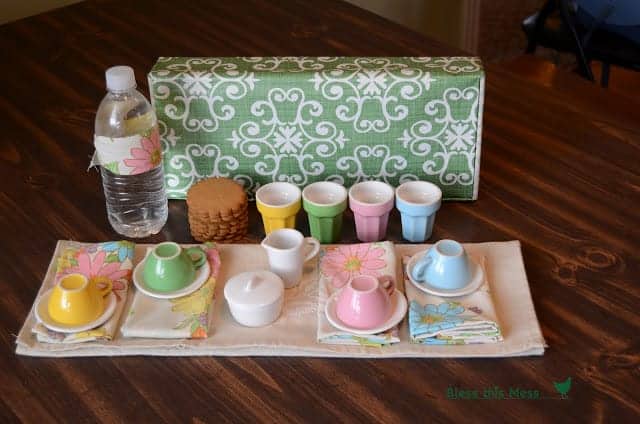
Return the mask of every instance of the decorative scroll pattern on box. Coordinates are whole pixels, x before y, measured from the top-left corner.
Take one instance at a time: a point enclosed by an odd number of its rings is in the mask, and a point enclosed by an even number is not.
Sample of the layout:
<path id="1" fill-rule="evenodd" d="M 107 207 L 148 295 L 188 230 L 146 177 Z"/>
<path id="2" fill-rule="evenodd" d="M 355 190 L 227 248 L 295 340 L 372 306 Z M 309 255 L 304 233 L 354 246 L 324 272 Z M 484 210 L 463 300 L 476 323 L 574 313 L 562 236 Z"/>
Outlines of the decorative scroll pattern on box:
<path id="1" fill-rule="evenodd" d="M 171 198 L 184 198 L 189 187 L 200 179 L 211 176 L 227 176 L 241 182 L 251 195 L 259 186 L 272 181 L 287 181 L 303 186 L 319 180 L 331 180 L 349 186 L 360 181 L 374 179 L 396 185 L 409 180 L 427 180 L 440 185 L 446 199 L 472 200 L 477 196 L 484 75 L 480 59 L 470 57 L 279 57 L 186 58 L 161 57 L 149 74 L 151 97 L 157 114 L 163 151 L 167 191 Z"/>

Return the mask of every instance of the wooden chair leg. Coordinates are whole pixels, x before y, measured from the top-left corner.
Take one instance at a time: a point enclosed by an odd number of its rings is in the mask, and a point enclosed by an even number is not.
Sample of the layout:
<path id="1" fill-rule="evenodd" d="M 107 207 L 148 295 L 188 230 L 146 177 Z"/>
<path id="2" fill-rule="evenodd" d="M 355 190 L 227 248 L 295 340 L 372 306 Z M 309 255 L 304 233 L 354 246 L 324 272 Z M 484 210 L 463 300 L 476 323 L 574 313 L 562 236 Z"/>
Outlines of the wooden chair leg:
<path id="1" fill-rule="evenodd" d="M 544 26 L 546 20 L 551 13 L 555 10 L 556 6 L 556 0 L 547 0 L 541 9 L 537 14 L 535 18 L 535 22 L 533 32 L 527 35 L 528 40 L 526 49 L 524 54 L 534 54 L 537 47 L 538 41 L 538 37 L 541 31 Z"/>
<path id="2" fill-rule="evenodd" d="M 601 82 L 601 86 L 607 89 L 609 80 L 610 72 L 610 64 L 606 62 L 603 62 L 602 65 Z"/>
<path id="3" fill-rule="evenodd" d="M 578 65 L 581 74 L 594 83 L 595 79 L 589 63 L 591 59 L 586 56 L 582 43 L 577 31 L 575 23 L 569 10 L 569 0 L 559 0 L 560 14 L 563 22 L 569 30 L 575 44 L 575 52 Z"/>
<path id="4" fill-rule="evenodd" d="M 591 67 L 590 63 L 591 61 L 585 57 L 584 52 L 579 44 L 577 49 L 576 56 L 580 73 L 586 78 L 592 82 L 595 82 L 595 80 Z"/>

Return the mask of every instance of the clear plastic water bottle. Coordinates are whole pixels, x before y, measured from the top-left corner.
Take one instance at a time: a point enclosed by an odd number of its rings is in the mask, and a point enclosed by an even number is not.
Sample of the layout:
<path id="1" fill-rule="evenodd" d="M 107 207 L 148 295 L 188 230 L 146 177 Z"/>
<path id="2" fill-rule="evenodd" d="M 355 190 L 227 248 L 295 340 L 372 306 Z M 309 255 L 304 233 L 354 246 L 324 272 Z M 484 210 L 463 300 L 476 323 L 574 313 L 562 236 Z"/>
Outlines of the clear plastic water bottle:
<path id="1" fill-rule="evenodd" d="M 162 152 L 155 113 L 147 100 L 136 88 L 135 76 L 132 68 L 127 66 L 116 66 L 106 70 L 106 81 L 108 92 L 100 104 L 96 115 L 94 143 L 96 148 L 94 163 L 100 165 L 109 222 L 116 232 L 128 237 L 136 238 L 158 233 L 167 221 L 168 208 L 162 164 Z"/>

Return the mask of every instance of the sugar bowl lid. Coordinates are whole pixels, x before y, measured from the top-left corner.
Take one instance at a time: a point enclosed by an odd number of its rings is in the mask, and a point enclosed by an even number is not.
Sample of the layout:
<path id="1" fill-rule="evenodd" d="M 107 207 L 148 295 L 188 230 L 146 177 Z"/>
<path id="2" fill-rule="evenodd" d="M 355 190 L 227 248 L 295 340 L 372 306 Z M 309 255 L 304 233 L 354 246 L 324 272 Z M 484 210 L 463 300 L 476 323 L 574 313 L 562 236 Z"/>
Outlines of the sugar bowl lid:
<path id="1" fill-rule="evenodd" d="M 284 284 L 281 278 L 272 272 L 264 270 L 259 271 L 251 271 L 238 274 L 229 279 L 226 284 L 224 290 L 224 295 L 228 302 L 237 305 L 243 305 L 255 307 L 269 305 L 274 303 L 284 295 Z"/>

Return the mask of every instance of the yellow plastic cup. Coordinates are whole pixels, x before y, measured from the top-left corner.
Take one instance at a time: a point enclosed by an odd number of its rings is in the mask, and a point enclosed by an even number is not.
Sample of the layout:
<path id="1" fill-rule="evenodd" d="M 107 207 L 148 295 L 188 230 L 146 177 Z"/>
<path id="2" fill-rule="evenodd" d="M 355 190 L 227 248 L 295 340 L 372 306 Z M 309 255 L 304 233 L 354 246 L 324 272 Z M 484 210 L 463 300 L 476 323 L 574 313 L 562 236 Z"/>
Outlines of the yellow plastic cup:
<path id="1" fill-rule="evenodd" d="M 275 230 L 285 228 L 295 228 L 295 223 L 296 215 L 301 207 L 301 190 L 293 184 L 285 182 L 275 182 L 264 185 L 256 191 L 256 206 L 262 217 L 265 233 L 268 234 Z"/>
<path id="2" fill-rule="evenodd" d="M 73 273 L 64 276 L 60 279 L 54 288 L 48 303 L 48 312 L 52 319 L 60 323 L 70 325 L 83 325 L 95 320 L 104 312 L 105 304 L 104 299 L 112 290 L 112 281 L 105 279 L 99 279 L 105 286 L 99 289 L 97 280 L 89 280 L 85 275 L 77 273 Z"/>

